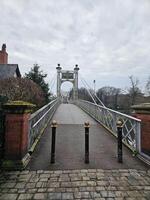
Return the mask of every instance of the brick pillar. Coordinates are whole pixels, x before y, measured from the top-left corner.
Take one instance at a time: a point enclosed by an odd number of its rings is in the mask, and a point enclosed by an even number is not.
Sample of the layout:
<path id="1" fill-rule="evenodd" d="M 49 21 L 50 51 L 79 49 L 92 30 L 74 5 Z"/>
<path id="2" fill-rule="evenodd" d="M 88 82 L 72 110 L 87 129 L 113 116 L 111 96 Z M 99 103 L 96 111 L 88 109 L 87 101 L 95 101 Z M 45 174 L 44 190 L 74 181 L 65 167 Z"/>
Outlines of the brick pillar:
<path id="1" fill-rule="evenodd" d="M 133 116 L 139 119 L 141 119 L 141 148 L 142 152 L 150 156 L 150 103 L 143 103 L 145 104 L 135 105 L 131 107 L 134 109 Z"/>
<path id="2" fill-rule="evenodd" d="M 6 116 L 5 119 L 5 134 L 4 155 L 4 159 L 2 167 L 4 168 L 11 169 L 18 169 L 22 168 L 26 166 L 29 160 L 28 147 L 28 123 L 30 116 L 31 110 L 34 106 L 35 105 L 26 102 L 18 101 L 14 101 L 16 102 L 11 102 L 4 104 L 3 108 L 4 108 Z"/>
<path id="3" fill-rule="evenodd" d="M 8 53 L 6 51 L 6 44 L 4 44 L 3 43 L 2 48 L 0 52 L 0 64 L 8 64 Z"/>

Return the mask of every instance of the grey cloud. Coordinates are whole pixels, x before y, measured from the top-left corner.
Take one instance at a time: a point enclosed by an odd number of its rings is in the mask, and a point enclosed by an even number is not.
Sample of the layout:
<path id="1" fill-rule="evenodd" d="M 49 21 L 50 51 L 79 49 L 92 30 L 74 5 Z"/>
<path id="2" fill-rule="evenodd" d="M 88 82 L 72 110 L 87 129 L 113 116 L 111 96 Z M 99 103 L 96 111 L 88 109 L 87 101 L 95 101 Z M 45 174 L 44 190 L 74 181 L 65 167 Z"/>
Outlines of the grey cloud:
<path id="1" fill-rule="evenodd" d="M 149 0 L 85 0 L 45 0 L 41 1 L 31 0 L 0 0 L 0 7 L 1 16 L 0 21 L 0 41 L 7 43 L 10 62 L 19 64 L 22 73 L 27 72 L 35 62 L 39 63 L 42 67 L 49 75 L 49 80 L 55 71 L 55 67 L 59 62 L 68 69 L 73 68 L 74 64 L 79 63 L 82 72 L 90 83 L 95 78 L 100 87 L 108 83 L 107 85 L 113 85 L 117 86 L 117 78 L 118 80 L 118 86 L 125 86 L 128 81 L 128 76 L 132 74 L 139 77 L 143 83 L 150 73 L 149 67 L 150 63 L 149 53 L 150 49 L 149 45 L 150 41 L 150 4 Z"/>

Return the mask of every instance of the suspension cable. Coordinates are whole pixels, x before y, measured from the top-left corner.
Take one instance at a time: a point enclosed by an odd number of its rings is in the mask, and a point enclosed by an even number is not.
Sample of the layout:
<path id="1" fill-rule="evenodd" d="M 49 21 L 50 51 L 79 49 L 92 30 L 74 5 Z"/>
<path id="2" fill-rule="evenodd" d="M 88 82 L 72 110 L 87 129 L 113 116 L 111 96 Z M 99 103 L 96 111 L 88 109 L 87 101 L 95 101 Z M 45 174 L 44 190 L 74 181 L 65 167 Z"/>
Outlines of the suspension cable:
<path id="1" fill-rule="evenodd" d="M 55 84 L 56 80 L 54 79 L 52 86 L 51 86 L 50 90 L 51 92 Z"/>
<path id="2" fill-rule="evenodd" d="M 56 81 L 56 72 L 50 82 L 49 87 L 50 87 L 50 91 L 52 91 L 53 88 Z"/>
<path id="3" fill-rule="evenodd" d="M 102 102 L 96 94 L 95 92 L 94 94 L 95 96 L 102 105 L 103 106 L 105 107 L 104 103 Z M 83 77 L 82 77 L 87 86 L 92 90 L 92 89 Z"/>
<path id="4" fill-rule="evenodd" d="M 84 83 L 82 79 L 81 80 L 81 81 L 87 90 L 87 91 L 95 104 L 97 104 L 95 100 L 89 90 L 87 89 L 85 84 Z"/>
<path id="5" fill-rule="evenodd" d="M 55 72 L 50 82 L 49 86 L 51 86 L 51 85 L 54 81 L 56 79 L 55 75 L 56 77 L 56 73 Z"/>
<path id="6" fill-rule="evenodd" d="M 92 89 L 89 85 L 81 75 L 80 73 L 81 78 L 81 82 L 83 78 L 83 80 L 87 86 L 86 85 L 87 92 L 90 88 L 92 91 Z M 94 94 L 97 99 L 101 104 L 103 107 L 106 107 L 104 104 L 95 93 Z M 87 89 L 88 86 L 89 89 Z M 96 102 L 96 104 L 97 104 L 97 103 Z"/>
<path id="7" fill-rule="evenodd" d="M 96 102 L 93 97 L 92 94 L 90 93 L 89 89 L 87 89 L 87 86 L 91 89 L 90 86 L 88 85 L 84 79 L 82 80 L 82 79 L 80 79 L 82 83 L 84 84 L 85 87 L 85 86 L 88 92 L 90 94 L 91 97 L 94 102 L 96 105 L 99 105 Z M 103 104 L 103 102 L 97 97 L 99 101 L 99 100 L 103 107 L 108 108 Z M 109 114 L 111 114 L 112 115 L 111 112 L 109 110 L 107 110 Z M 84 82 L 86 83 L 86 85 L 83 83 L 83 80 L 84 80 Z M 99 106 L 98 108 L 100 110 Z M 97 96 L 97 95 L 94 95 Z M 80 75 L 81 76 L 81 75 Z M 83 78 L 83 77 L 82 78 Z M 87 86 L 86 85 L 87 85 Z"/>

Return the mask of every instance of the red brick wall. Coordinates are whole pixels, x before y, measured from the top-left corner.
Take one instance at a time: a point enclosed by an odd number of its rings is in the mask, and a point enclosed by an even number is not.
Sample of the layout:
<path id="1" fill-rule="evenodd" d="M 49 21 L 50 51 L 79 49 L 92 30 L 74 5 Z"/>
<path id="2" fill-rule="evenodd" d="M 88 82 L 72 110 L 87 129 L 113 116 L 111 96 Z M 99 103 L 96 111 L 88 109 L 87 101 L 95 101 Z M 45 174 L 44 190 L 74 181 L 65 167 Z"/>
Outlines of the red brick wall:
<path id="1" fill-rule="evenodd" d="M 149 152 L 150 154 L 150 114 L 140 114 L 136 113 L 135 115 L 134 113 L 134 117 L 135 117 L 142 120 L 141 125 L 141 146 L 143 150 Z"/>
<path id="2" fill-rule="evenodd" d="M 0 51 L 0 64 L 8 64 L 8 56 L 7 52 L 4 51 Z"/>
<path id="3" fill-rule="evenodd" d="M 6 125 L 5 136 L 5 158 L 10 159 L 20 159 L 27 153 L 28 139 L 28 121 L 30 114 L 7 114 L 6 116 L 5 127 Z"/>

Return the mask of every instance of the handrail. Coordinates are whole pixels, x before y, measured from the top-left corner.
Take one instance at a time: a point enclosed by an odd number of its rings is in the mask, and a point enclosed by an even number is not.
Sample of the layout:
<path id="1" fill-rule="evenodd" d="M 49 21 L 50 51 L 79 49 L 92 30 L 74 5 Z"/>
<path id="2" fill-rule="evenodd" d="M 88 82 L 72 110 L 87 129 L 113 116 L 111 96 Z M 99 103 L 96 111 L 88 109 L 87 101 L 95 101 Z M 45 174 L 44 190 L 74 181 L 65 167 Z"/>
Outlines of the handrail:
<path id="1" fill-rule="evenodd" d="M 47 112 L 46 110 L 46 114 L 45 112 L 43 116 L 42 114 L 42 117 L 32 126 L 34 127 L 45 117 L 48 113 L 57 103 L 56 101 L 54 105 L 52 105 L 52 108 L 51 106 Z"/>
<path id="2" fill-rule="evenodd" d="M 123 116 L 134 120 L 140 122 L 141 122 L 141 120 L 131 116 L 117 111 L 109 108 L 107 107 L 106 107 L 96 104 L 93 103 L 85 100 L 79 100 L 85 102 L 86 102 L 90 104 L 97 105 L 99 107 L 107 110 L 115 113 Z"/>
<path id="3" fill-rule="evenodd" d="M 31 148 L 36 139 L 42 134 L 52 117 L 58 107 L 60 103 L 60 99 L 58 98 L 56 98 L 56 99 L 52 101 L 38 110 L 34 113 L 31 116 L 29 120 L 29 127 L 28 136 L 29 140 L 28 145 L 28 149 L 32 149 Z"/>
<path id="4" fill-rule="evenodd" d="M 141 153 L 141 120 L 123 113 L 119 112 L 103 106 L 95 104 L 91 102 L 83 100 L 78 100 L 74 102 L 74 103 L 86 112 L 103 126 L 110 132 L 117 137 L 117 130 L 116 123 L 118 119 L 121 119 L 123 122 L 123 141 L 126 146 L 129 147 L 132 151 L 138 153 L 136 152 Z"/>
<path id="5" fill-rule="evenodd" d="M 56 100 L 55 98 L 54 100 L 45 105 L 36 111 L 37 112 L 32 113 L 29 120 L 30 120 L 39 113 L 50 105 L 54 103 L 53 102 L 57 101 Z"/>

